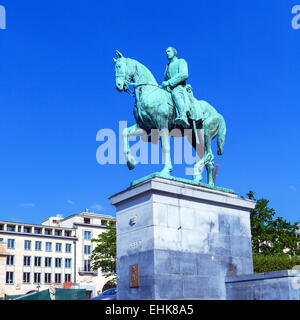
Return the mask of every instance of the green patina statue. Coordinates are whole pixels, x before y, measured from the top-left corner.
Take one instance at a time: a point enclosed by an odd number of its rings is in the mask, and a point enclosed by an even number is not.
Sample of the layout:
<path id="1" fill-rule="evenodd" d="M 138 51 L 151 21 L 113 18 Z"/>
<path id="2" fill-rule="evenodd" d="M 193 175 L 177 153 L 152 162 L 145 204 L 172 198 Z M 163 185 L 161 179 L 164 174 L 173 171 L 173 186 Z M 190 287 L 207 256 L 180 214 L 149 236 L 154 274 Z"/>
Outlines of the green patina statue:
<path id="1" fill-rule="evenodd" d="M 211 148 L 211 142 L 217 135 L 218 154 L 222 155 L 225 140 L 226 128 L 224 118 L 207 102 L 195 99 L 193 95 L 192 87 L 186 83 L 188 76 L 188 67 L 185 59 L 177 59 L 177 52 L 175 48 L 171 47 L 166 49 L 166 54 L 169 61 L 164 76 L 164 80 L 161 86 L 158 85 L 151 72 L 143 65 L 137 61 L 129 58 L 125 58 L 119 51 L 116 51 L 118 58 L 114 58 L 115 64 L 115 69 L 116 87 L 119 92 L 124 91 L 131 92 L 128 86 L 133 85 L 135 98 L 134 115 L 136 124 L 128 128 L 124 129 L 123 135 L 124 141 L 124 151 L 127 161 L 127 165 L 130 170 L 135 167 L 136 162 L 130 151 L 129 138 L 132 135 L 146 137 L 150 141 L 149 135 L 152 129 L 158 129 L 164 158 L 164 167 L 160 174 L 161 177 L 171 178 L 170 173 L 172 170 L 172 164 L 170 154 L 170 146 L 169 135 L 172 130 L 176 128 L 186 135 L 189 141 L 198 154 L 201 160 L 194 165 L 194 173 L 192 182 L 196 184 L 201 184 L 203 167 L 206 166 L 207 172 L 207 185 L 214 187 L 213 171 L 214 169 L 214 157 Z M 203 148 L 196 148 L 202 142 Z M 200 132 L 204 132 L 202 138 Z M 203 150 L 202 154 L 198 151 Z"/>

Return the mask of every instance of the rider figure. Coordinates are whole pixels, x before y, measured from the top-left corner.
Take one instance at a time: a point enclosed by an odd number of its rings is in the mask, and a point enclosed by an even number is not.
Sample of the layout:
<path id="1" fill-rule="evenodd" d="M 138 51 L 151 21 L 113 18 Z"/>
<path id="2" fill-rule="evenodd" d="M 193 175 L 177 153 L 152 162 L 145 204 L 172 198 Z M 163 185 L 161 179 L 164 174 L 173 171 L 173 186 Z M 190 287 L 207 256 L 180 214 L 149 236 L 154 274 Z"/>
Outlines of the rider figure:
<path id="1" fill-rule="evenodd" d="M 185 128 L 189 128 L 189 123 L 186 115 L 188 104 L 185 87 L 186 85 L 186 81 L 188 78 L 188 67 L 186 61 L 183 59 L 178 59 L 176 49 L 172 47 L 168 47 L 166 50 L 166 54 L 169 61 L 166 68 L 164 75 L 164 80 L 162 83 L 162 87 L 165 88 L 172 93 L 172 97 L 176 107 L 177 114 L 177 118 L 175 119 L 175 123 Z"/>

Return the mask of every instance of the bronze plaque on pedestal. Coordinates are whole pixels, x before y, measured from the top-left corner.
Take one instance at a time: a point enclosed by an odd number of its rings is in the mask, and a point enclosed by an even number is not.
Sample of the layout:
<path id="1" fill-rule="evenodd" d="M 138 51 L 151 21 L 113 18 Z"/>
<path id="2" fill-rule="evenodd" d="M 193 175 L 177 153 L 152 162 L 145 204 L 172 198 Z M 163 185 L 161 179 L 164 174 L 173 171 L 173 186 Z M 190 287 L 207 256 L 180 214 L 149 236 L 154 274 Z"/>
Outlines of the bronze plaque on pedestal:
<path id="1" fill-rule="evenodd" d="M 140 286 L 139 275 L 139 264 L 137 264 L 129 266 L 129 273 L 130 287 L 138 287 Z"/>

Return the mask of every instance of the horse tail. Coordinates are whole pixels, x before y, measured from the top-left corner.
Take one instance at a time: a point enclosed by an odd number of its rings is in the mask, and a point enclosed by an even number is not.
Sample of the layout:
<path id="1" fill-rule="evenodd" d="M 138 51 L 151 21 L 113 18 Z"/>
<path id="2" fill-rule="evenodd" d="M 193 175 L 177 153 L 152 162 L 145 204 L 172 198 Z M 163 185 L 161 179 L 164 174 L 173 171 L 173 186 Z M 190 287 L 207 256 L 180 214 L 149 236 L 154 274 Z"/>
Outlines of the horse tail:
<path id="1" fill-rule="evenodd" d="M 219 125 L 217 141 L 218 151 L 218 155 L 222 155 L 223 153 L 224 143 L 225 145 L 226 128 L 225 120 L 224 120 L 223 116 L 220 115 L 220 121 Z"/>

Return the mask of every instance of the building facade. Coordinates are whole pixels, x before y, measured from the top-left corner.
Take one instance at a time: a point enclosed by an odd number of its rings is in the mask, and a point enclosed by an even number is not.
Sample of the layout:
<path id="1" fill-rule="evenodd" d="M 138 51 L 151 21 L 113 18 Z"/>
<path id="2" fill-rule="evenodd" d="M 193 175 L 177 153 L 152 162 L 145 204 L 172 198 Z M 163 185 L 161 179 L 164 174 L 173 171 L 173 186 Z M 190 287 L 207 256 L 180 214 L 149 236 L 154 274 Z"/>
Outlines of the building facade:
<path id="1" fill-rule="evenodd" d="M 44 220 L 41 225 L 3 221 L 0 221 L 0 249 L 2 253 L 0 256 L 0 297 L 4 295 L 14 295 L 25 294 L 33 290 L 42 290 L 47 289 L 51 286 L 58 287 L 62 287 L 67 285 L 76 288 L 86 288 L 88 297 L 92 297 L 103 291 L 103 288 L 109 279 L 104 276 L 100 269 L 96 271 L 91 270 L 91 264 L 89 257 L 96 244 L 90 240 L 96 238 L 104 231 L 108 222 L 115 223 L 115 219 L 111 216 L 92 213 L 87 211 L 64 218 L 60 216 L 52 217 Z"/>

